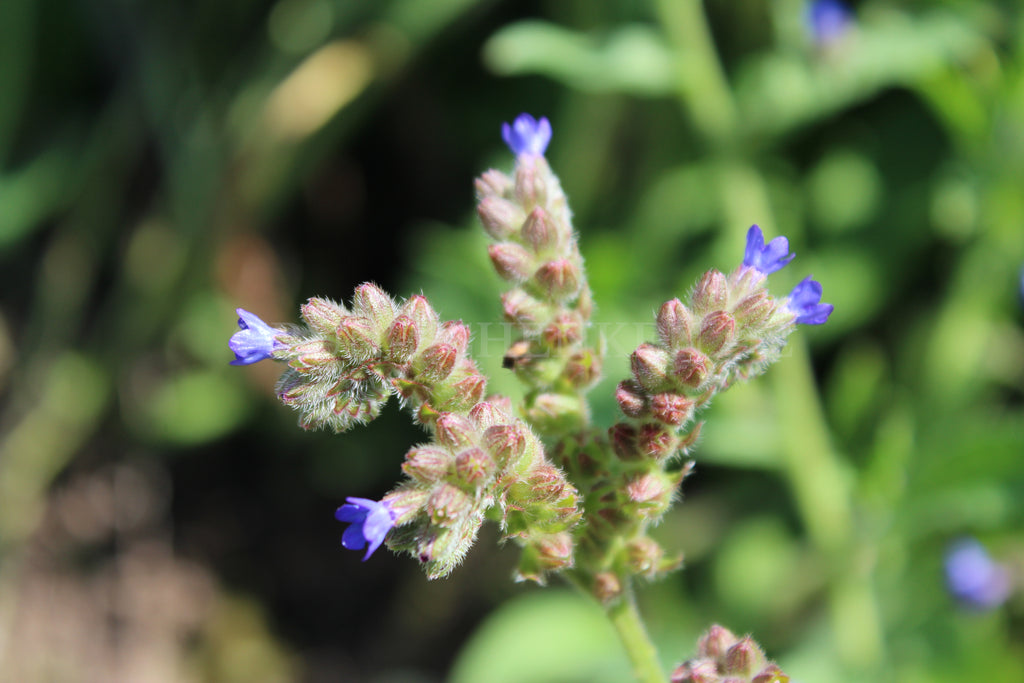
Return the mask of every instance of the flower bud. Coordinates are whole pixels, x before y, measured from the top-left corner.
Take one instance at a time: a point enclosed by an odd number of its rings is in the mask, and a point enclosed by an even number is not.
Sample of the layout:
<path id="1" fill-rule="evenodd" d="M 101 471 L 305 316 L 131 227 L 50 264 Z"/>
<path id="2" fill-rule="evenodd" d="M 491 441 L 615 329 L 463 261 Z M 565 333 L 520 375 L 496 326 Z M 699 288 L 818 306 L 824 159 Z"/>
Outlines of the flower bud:
<path id="1" fill-rule="evenodd" d="M 395 318 L 388 330 L 385 340 L 385 349 L 384 358 L 392 362 L 402 364 L 408 362 L 415 353 L 419 340 L 418 334 L 415 323 L 408 316 L 401 314 Z"/>
<path id="2" fill-rule="evenodd" d="M 735 644 L 739 641 L 739 638 L 726 628 L 717 624 L 713 624 L 709 629 L 698 641 L 698 651 L 702 656 L 717 659 L 724 657 L 725 653 Z"/>
<path id="3" fill-rule="evenodd" d="M 527 452 L 527 446 L 532 437 L 526 428 L 517 421 L 515 423 L 491 426 L 484 430 L 481 442 L 501 468 L 515 465 Z"/>
<path id="4" fill-rule="evenodd" d="M 455 469 L 460 481 L 473 486 L 477 486 L 484 480 L 488 478 L 493 474 L 495 467 L 493 460 L 482 449 L 474 447 L 458 453 L 455 458 Z"/>
<path id="5" fill-rule="evenodd" d="M 694 402 L 686 397 L 672 393 L 664 393 L 653 396 L 651 400 L 651 412 L 654 418 L 666 424 L 677 426 L 682 425 L 692 417 L 694 408 Z"/>
<path id="6" fill-rule="evenodd" d="M 626 423 L 616 423 L 613 427 L 609 429 L 609 438 L 614 452 L 622 461 L 630 461 L 639 459 L 640 455 L 637 440 L 637 431 L 635 427 Z"/>
<path id="7" fill-rule="evenodd" d="M 726 673 L 736 675 L 749 676 L 753 673 L 760 670 L 766 663 L 766 659 L 760 647 L 748 636 L 741 639 L 726 651 L 724 668 Z"/>
<path id="8" fill-rule="evenodd" d="M 477 403 L 469 412 L 469 416 L 480 430 L 485 430 L 492 426 L 504 424 L 508 423 L 511 419 L 508 413 L 507 413 L 496 403 L 489 400 Z"/>
<path id="9" fill-rule="evenodd" d="M 447 344 L 453 347 L 460 356 L 465 354 L 468 348 L 471 335 L 469 327 L 460 321 L 446 321 L 442 325 L 437 337 L 437 341 Z"/>
<path id="10" fill-rule="evenodd" d="M 433 446 L 421 446 L 412 449 L 407 453 L 402 468 L 403 472 L 421 483 L 434 483 L 447 477 L 451 471 L 452 457 L 447 450 Z"/>
<path id="11" fill-rule="evenodd" d="M 758 325 L 768 319 L 773 311 L 774 305 L 767 292 L 761 289 L 742 299 L 731 311 L 738 325 Z"/>
<path id="12" fill-rule="evenodd" d="M 631 356 L 631 368 L 634 376 L 641 386 L 649 392 L 663 391 L 667 386 L 667 377 L 671 360 L 669 354 L 663 349 L 646 343 L 640 345 Z"/>
<path id="13" fill-rule="evenodd" d="M 287 350 L 287 355 L 290 359 L 288 365 L 300 372 L 308 372 L 314 369 L 341 362 L 331 344 L 322 339 L 311 339 L 302 341 L 291 346 Z"/>
<path id="14" fill-rule="evenodd" d="M 419 342 L 425 344 L 432 344 L 437 333 L 439 316 L 424 296 L 420 295 L 412 295 L 404 304 L 398 314 L 408 317 L 415 325 Z"/>
<path id="15" fill-rule="evenodd" d="M 472 498 L 460 488 L 451 484 L 443 483 L 434 490 L 427 501 L 427 512 L 432 522 L 442 526 L 448 526 L 457 521 L 468 516 L 473 506 Z"/>
<path id="16" fill-rule="evenodd" d="M 522 246 L 512 242 L 503 242 L 498 244 L 493 244 L 488 247 L 488 252 L 493 266 L 498 275 L 504 280 L 518 284 L 529 278 L 535 270 L 534 256 Z"/>
<path id="17" fill-rule="evenodd" d="M 512 192 L 513 184 L 512 178 L 506 174 L 493 169 L 484 172 L 480 177 L 475 180 L 475 186 L 478 197 L 482 199 L 492 196 L 502 197 L 507 196 Z"/>
<path id="18" fill-rule="evenodd" d="M 638 435 L 638 446 L 640 451 L 649 458 L 660 461 L 670 456 L 677 450 L 677 438 L 673 433 L 657 423 L 646 423 L 640 427 Z"/>
<path id="19" fill-rule="evenodd" d="M 525 220 L 525 215 L 521 207 L 510 200 L 497 196 L 488 196 L 481 199 L 477 208 L 479 218 L 487 234 L 496 240 L 505 240 L 518 234 Z"/>
<path id="20" fill-rule="evenodd" d="M 727 352 L 735 338 L 735 321 L 728 313 L 719 310 L 708 314 L 703 319 L 700 332 L 697 341 L 700 348 L 711 357 Z"/>
<path id="21" fill-rule="evenodd" d="M 451 384 L 452 394 L 452 400 L 445 403 L 452 410 L 457 410 L 464 412 L 479 402 L 483 397 L 486 386 L 486 377 L 477 371 L 474 365 L 473 371 L 457 381 Z"/>
<path id="22" fill-rule="evenodd" d="M 597 572 L 594 578 L 594 584 L 593 589 L 595 597 L 603 604 L 607 604 L 618 598 L 622 592 L 622 587 L 620 579 L 614 572 L 608 571 Z"/>
<path id="23" fill-rule="evenodd" d="M 704 273 L 696 286 L 692 298 L 692 304 L 697 313 L 701 314 L 724 308 L 728 300 L 728 285 L 726 277 L 719 271 L 711 270 Z"/>
<path id="24" fill-rule="evenodd" d="M 395 317 L 395 305 L 393 301 L 383 290 L 373 283 L 365 283 L 356 288 L 353 298 L 353 312 L 368 319 L 373 329 L 379 334 L 384 332 Z"/>
<path id="25" fill-rule="evenodd" d="M 647 406 L 644 392 L 642 387 L 634 380 L 626 380 L 618 384 L 615 396 L 620 408 L 624 414 L 629 417 L 636 418 L 643 415 Z"/>
<path id="26" fill-rule="evenodd" d="M 588 411 L 583 399 L 577 394 L 565 394 L 550 392 L 544 392 L 535 397 L 526 412 L 526 418 L 540 432 L 546 434 L 564 434 L 579 429 L 586 422 Z"/>
<path id="27" fill-rule="evenodd" d="M 575 389 L 584 389 L 592 385 L 600 378 L 601 366 L 600 358 L 590 349 L 585 349 L 571 355 L 565 366 L 564 375 Z"/>
<path id="28" fill-rule="evenodd" d="M 557 316 L 543 330 L 542 337 L 551 347 L 562 348 L 579 342 L 583 335 L 583 326 L 579 316 L 573 313 L 562 313 Z"/>
<path id="29" fill-rule="evenodd" d="M 419 381 L 426 383 L 434 383 L 442 381 L 449 376 L 454 368 L 457 358 L 457 351 L 448 344 L 436 344 L 427 348 L 414 363 L 417 370 L 416 376 Z"/>
<path id="30" fill-rule="evenodd" d="M 359 361 L 367 360 L 377 357 L 380 352 L 379 335 L 366 318 L 353 316 L 349 316 L 344 318 L 336 330 L 337 340 L 340 353 L 347 358 Z"/>
<path id="31" fill-rule="evenodd" d="M 656 318 L 659 337 L 663 345 L 670 349 L 677 349 L 690 344 L 692 317 L 688 309 L 677 297 L 663 304 Z"/>
<path id="32" fill-rule="evenodd" d="M 582 275 L 578 266 L 569 259 L 559 259 L 542 264 L 535 274 L 536 279 L 550 299 L 561 301 L 572 299 L 579 291 L 582 281 Z"/>
<path id="33" fill-rule="evenodd" d="M 773 663 L 770 663 L 765 667 L 761 671 L 751 679 L 751 683 L 789 683 L 790 679 L 782 670 L 779 666 Z"/>
<path id="34" fill-rule="evenodd" d="M 545 535 L 533 544 L 537 551 L 539 560 L 543 569 L 549 571 L 556 571 L 571 566 L 573 562 L 573 540 L 571 534 L 566 532 Z"/>
<path id="35" fill-rule="evenodd" d="M 386 504 L 393 514 L 395 519 L 395 526 L 401 526 L 407 524 L 419 513 L 426 503 L 429 493 L 421 487 L 410 482 L 397 488 L 383 497 L 381 502 Z"/>
<path id="36" fill-rule="evenodd" d="M 348 313 L 341 304 L 325 299 L 312 297 L 300 308 L 302 318 L 311 329 L 324 336 L 332 335 L 342 320 Z"/>
<path id="37" fill-rule="evenodd" d="M 453 413 L 446 413 L 439 414 L 435 422 L 436 438 L 439 444 L 451 451 L 456 452 L 475 446 L 478 433 L 474 424 L 466 417 Z"/>
<path id="38" fill-rule="evenodd" d="M 528 209 L 545 203 L 547 198 L 547 191 L 544 180 L 544 172 L 547 171 L 546 164 L 542 157 L 535 155 L 520 155 L 517 160 L 514 181 L 514 194 L 517 201 Z"/>
<path id="39" fill-rule="evenodd" d="M 525 244 L 529 246 L 535 254 L 543 254 L 555 248 L 558 243 L 558 232 L 549 214 L 541 207 L 536 207 L 530 213 L 523 224 L 522 235 Z"/>
<path id="40" fill-rule="evenodd" d="M 626 546 L 626 559 L 632 574 L 644 575 L 653 579 L 661 564 L 664 553 L 661 547 L 653 540 L 645 536 L 641 536 L 630 541 Z"/>
<path id="41" fill-rule="evenodd" d="M 530 472 L 526 480 L 527 485 L 530 490 L 532 500 L 544 504 L 554 504 L 567 495 L 574 495 L 575 492 L 565 478 L 562 472 L 552 465 L 545 463 L 537 466 Z"/>
<path id="42" fill-rule="evenodd" d="M 534 335 L 540 333 L 544 325 L 551 318 L 551 310 L 548 305 L 535 299 L 519 287 L 503 294 L 501 298 L 506 320 L 520 326 L 527 335 Z"/>
<path id="43" fill-rule="evenodd" d="M 681 350 L 676 354 L 673 365 L 673 375 L 680 383 L 687 387 L 696 388 L 702 384 L 708 375 L 710 360 L 701 352 L 693 348 L 686 348 Z"/>
<path id="44" fill-rule="evenodd" d="M 655 519 L 659 518 L 670 506 L 673 493 L 675 489 L 667 475 L 660 471 L 654 472 L 648 472 L 634 476 L 627 483 L 625 489 L 627 495 L 632 503 L 636 504 L 640 516 Z"/>
<path id="45" fill-rule="evenodd" d="M 708 659 L 698 659 L 685 662 L 679 665 L 673 672 L 671 676 L 671 683 L 721 683 L 721 679 L 718 673 L 718 668 L 715 661 Z"/>

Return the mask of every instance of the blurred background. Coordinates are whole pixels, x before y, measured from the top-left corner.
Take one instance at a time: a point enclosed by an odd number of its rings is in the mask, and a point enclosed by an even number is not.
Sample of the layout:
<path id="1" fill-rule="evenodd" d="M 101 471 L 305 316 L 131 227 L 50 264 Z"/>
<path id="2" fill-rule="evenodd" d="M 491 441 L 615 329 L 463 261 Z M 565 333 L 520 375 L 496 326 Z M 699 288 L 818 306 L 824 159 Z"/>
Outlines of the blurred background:
<path id="1" fill-rule="evenodd" d="M 1003 575 L 1019 580 L 1024 566 L 1024 12 L 1015 0 L 876 0 L 810 9 L 802 0 L 536 0 L 264 0 L 250 1 L 3 0 L 0 14 L 0 680 L 23 682 L 560 682 L 629 680 L 627 661 L 599 609 L 557 584 L 544 590 L 509 581 L 516 554 L 488 530 L 451 578 L 428 583 L 414 562 L 381 550 L 368 563 L 340 548 L 333 511 L 348 495 L 377 498 L 395 483 L 406 448 L 424 438 L 393 403 L 376 423 L 343 436 L 303 432 L 272 395 L 277 366 L 228 367 L 237 305 L 273 322 L 293 320 L 309 295 L 349 298 L 354 285 L 373 279 L 397 296 L 424 292 L 443 315 L 477 325 L 476 351 L 496 390 L 519 391 L 499 367 L 503 340 L 481 324 L 499 319 L 498 291 L 474 216 L 473 177 L 487 167 L 511 168 L 499 126 L 524 111 L 550 117 L 555 134 L 547 155 L 568 192 L 610 350 L 605 381 L 592 393 L 596 420 L 609 425 L 615 410 L 611 388 L 628 373 L 626 354 L 640 339 L 609 334 L 615 328 L 639 329 L 666 298 L 683 295 L 705 268 L 733 269 L 750 224 L 788 236 L 798 259 L 771 279 L 778 295 L 812 272 L 836 310 L 826 326 L 803 329 L 767 377 L 729 392 L 711 408 L 682 502 L 656 532 L 666 547 L 685 552 L 687 569 L 639 592 L 666 667 L 693 654 L 696 636 L 714 621 L 754 635 L 798 682 L 1024 681 L 1024 597 L 1012 586 L 984 600 L 945 588 L 944 557 L 955 539 L 978 538 Z"/>

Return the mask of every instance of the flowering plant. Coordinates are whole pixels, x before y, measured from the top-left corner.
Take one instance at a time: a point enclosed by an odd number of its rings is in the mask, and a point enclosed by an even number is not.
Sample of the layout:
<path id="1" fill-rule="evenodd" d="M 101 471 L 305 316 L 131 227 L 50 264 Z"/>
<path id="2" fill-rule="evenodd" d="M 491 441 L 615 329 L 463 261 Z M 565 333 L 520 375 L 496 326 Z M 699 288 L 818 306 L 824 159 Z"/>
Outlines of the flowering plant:
<path id="1" fill-rule="evenodd" d="M 496 522 L 504 538 L 522 547 L 515 578 L 543 583 L 559 575 L 600 602 L 618 631 L 641 681 L 665 680 L 636 608 L 632 587 L 638 578 L 655 579 L 681 566 L 681 556 L 663 548 L 648 535 L 678 497 L 679 486 L 694 466 L 688 457 L 702 426 L 694 418 L 714 397 L 738 382 L 761 374 L 775 361 L 797 324 L 822 325 L 833 309 L 821 300 L 822 286 L 808 276 L 783 299 L 771 296 L 766 279 L 794 259 L 785 236 L 767 242 L 757 224 L 749 228 L 743 260 L 731 273 L 707 270 L 687 298 L 666 300 L 656 315 L 657 338 L 639 345 L 630 356 L 631 376 L 618 383 L 615 396 L 623 415 L 606 428 L 592 423 L 586 396 L 601 375 L 603 346 L 588 335 L 593 303 L 565 194 L 544 156 L 553 131 L 548 120 L 523 114 L 501 131 L 516 160 L 511 174 L 489 169 L 477 180 L 478 214 L 492 242 L 488 252 L 495 271 L 510 287 L 502 296 L 503 316 L 516 334 L 505 364 L 527 388 L 522 404 L 514 407 L 507 397 L 486 394 L 487 380 L 468 353 L 470 328 L 460 321 L 442 321 L 428 300 L 420 294 L 399 302 L 371 283 L 358 286 L 349 305 L 314 297 L 301 307 L 302 325 L 272 326 L 239 308 L 239 328 L 229 343 L 239 365 L 273 358 L 287 366 L 276 387 L 279 400 L 299 412 L 302 428 L 342 431 L 373 420 L 394 394 L 429 435 L 427 441 L 408 450 L 402 468 L 405 478 L 380 501 L 349 497 L 335 517 L 348 525 L 341 540 L 346 549 L 365 550 L 365 561 L 383 544 L 418 559 L 430 579 L 450 574 L 469 550 L 485 520 Z M 700 640 L 698 658 L 682 663 L 672 676 L 672 681 L 789 681 L 752 640 L 715 626 Z"/>

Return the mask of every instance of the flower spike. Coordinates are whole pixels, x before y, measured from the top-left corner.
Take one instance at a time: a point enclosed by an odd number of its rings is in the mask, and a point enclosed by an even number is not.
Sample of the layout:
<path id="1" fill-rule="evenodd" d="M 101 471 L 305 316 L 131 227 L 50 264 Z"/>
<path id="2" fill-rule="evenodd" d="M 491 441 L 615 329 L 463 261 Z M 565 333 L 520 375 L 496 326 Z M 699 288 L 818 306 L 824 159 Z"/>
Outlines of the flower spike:
<path id="1" fill-rule="evenodd" d="M 780 236 L 775 238 L 765 246 L 763 233 L 756 223 L 748 230 L 746 247 L 743 264 L 748 267 L 755 269 L 765 275 L 778 271 L 791 261 L 796 254 L 789 253 L 789 246 L 787 238 Z"/>
<path id="2" fill-rule="evenodd" d="M 795 287 L 785 301 L 785 305 L 796 317 L 796 322 L 811 325 L 817 325 L 825 323 L 834 309 L 833 304 L 820 303 L 822 292 L 822 285 L 809 275 Z"/>
<path id="3" fill-rule="evenodd" d="M 502 128 L 502 137 L 513 153 L 517 155 L 530 154 L 542 156 L 551 140 L 552 130 L 550 123 L 546 117 L 542 117 L 538 120 L 529 114 L 523 112 L 514 120 L 513 124 L 503 123 Z"/>
<path id="4" fill-rule="evenodd" d="M 364 563 L 379 548 L 388 532 L 395 525 L 395 514 L 386 503 L 360 498 L 348 497 L 345 504 L 337 509 L 335 516 L 338 521 L 351 523 L 342 535 L 342 544 L 346 549 L 359 550 L 369 546 L 363 559 Z"/>
<path id="5" fill-rule="evenodd" d="M 247 365 L 271 358 L 273 353 L 281 344 L 275 340 L 276 335 L 283 334 L 281 330 L 271 327 L 256 315 L 243 309 L 239 308 L 235 310 L 239 317 L 238 322 L 240 330 L 232 335 L 229 342 L 229 347 L 236 357 L 230 364 L 235 365 Z"/>

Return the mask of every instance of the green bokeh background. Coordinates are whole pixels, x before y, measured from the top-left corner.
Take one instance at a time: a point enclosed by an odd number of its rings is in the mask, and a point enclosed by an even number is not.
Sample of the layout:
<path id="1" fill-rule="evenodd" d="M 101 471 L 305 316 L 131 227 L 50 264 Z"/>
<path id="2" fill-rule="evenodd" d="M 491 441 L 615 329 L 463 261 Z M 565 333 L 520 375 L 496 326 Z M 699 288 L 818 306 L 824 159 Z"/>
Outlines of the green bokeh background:
<path id="1" fill-rule="evenodd" d="M 358 283 L 373 279 L 398 296 L 424 292 L 444 315 L 476 326 L 474 349 L 497 391 L 519 391 L 501 367 L 498 292 L 473 211 L 472 179 L 483 168 L 512 166 L 498 127 L 522 111 L 550 117 L 555 133 L 547 155 L 569 195 L 609 351 L 605 379 L 593 393 L 595 419 L 608 424 L 616 413 L 611 388 L 628 371 L 627 354 L 662 300 L 683 295 L 703 269 L 734 267 L 750 224 L 788 236 L 798 259 L 771 280 L 780 295 L 812 272 L 837 310 L 826 326 L 803 329 L 768 376 L 725 395 L 710 409 L 683 500 L 655 532 L 664 545 L 685 552 L 687 570 L 641 590 L 640 603 L 667 667 L 692 654 L 696 637 L 713 621 L 754 635 L 798 682 L 1024 682 L 1024 597 L 986 613 L 960 609 L 942 587 L 942 556 L 951 540 L 970 534 L 1024 576 L 1024 292 L 1024 11 L 1012 0 L 867 1 L 854 4 L 857 24 L 835 44 L 816 47 L 807 36 L 799 0 L 554 0 L 530 2 L 455 0 L 282 0 L 272 1 L 3 0 L 0 17 L 0 680 L 35 681 L 186 681 L 557 682 L 629 680 L 628 665 L 599 609 L 557 584 L 546 589 L 510 583 L 516 552 L 486 531 L 459 571 L 429 584 L 412 561 L 380 551 L 369 563 L 339 549 L 333 511 L 346 495 L 376 497 L 391 488 L 406 448 L 423 438 L 393 404 L 376 423 L 341 437 L 297 430 L 293 414 L 273 401 L 274 366 L 228 367 L 235 306 L 284 322 L 309 295 L 346 298 Z"/>

